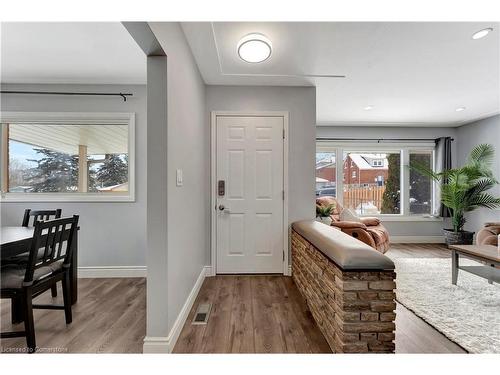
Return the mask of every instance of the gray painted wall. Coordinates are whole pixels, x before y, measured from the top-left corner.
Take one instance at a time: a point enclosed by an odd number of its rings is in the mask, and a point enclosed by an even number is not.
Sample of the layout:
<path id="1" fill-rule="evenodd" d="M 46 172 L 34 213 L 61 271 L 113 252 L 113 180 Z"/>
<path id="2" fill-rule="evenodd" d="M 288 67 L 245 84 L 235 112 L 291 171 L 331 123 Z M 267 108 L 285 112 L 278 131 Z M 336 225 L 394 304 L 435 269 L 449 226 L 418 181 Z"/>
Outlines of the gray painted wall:
<path id="1" fill-rule="evenodd" d="M 146 158 L 140 156 L 146 153 L 146 86 L 91 85 L 2 85 L 2 89 L 23 90 L 71 91 L 130 92 L 135 95 L 125 102 L 119 97 L 52 96 L 30 95 L 1 95 L 1 111 L 50 112 L 136 112 L 136 202 L 92 203 L 87 202 L 81 203 L 70 202 L 60 203 L 8 203 L 2 202 L 0 205 L 2 225 L 20 225 L 25 208 L 41 209 L 57 207 L 62 209 L 64 215 L 79 214 L 81 229 L 79 239 L 79 266 L 145 266 L 146 222 Z"/>
<path id="2" fill-rule="evenodd" d="M 168 285 L 158 285 L 154 287 L 161 289 L 167 288 L 168 302 L 168 326 L 170 330 L 180 311 L 203 268 L 206 264 L 210 241 L 209 230 L 209 142 L 210 136 L 205 107 L 205 86 L 179 23 L 150 23 L 151 28 L 167 55 L 168 86 L 167 90 L 168 100 L 168 174 L 167 178 L 168 202 L 168 226 L 167 230 L 168 252 Z M 182 169 L 184 182 L 182 187 L 176 187 L 176 169 Z"/>
<path id="3" fill-rule="evenodd" d="M 496 178 L 500 180 L 500 115 L 496 115 L 479 121 L 462 126 L 458 128 L 458 161 L 461 166 L 467 159 L 468 155 L 474 146 L 483 143 L 491 143 L 495 148 L 496 153 L 493 168 Z M 481 208 L 466 215 L 467 221 L 465 229 L 476 232 L 481 228 L 485 222 L 492 221 L 500 221 L 500 209 L 490 210 Z M 497 186 L 495 189 L 491 190 L 497 197 L 500 196 L 500 186 Z"/>
<path id="4" fill-rule="evenodd" d="M 168 223 L 167 219 L 168 213 L 168 172 L 166 167 L 168 160 L 168 135 L 167 128 L 168 120 L 167 73 L 168 61 L 166 56 L 147 56 L 147 88 L 148 96 L 147 107 L 148 119 L 147 128 L 147 167 L 149 171 L 155 171 L 147 174 L 147 265 L 148 269 L 147 280 L 147 326 L 146 330 L 147 336 L 166 337 L 169 331 L 167 316 L 168 316 L 168 289 L 164 286 L 168 285 L 168 249 L 167 233 Z"/>
<path id="5" fill-rule="evenodd" d="M 421 138 L 425 138 L 433 139 L 445 136 L 453 137 L 456 141 L 452 143 L 452 152 L 453 164 L 456 165 L 457 159 L 457 132 L 456 128 L 435 128 L 427 127 L 423 128 L 407 127 L 403 126 L 399 127 L 363 127 L 365 126 L 344 127 L 318 126 L 316 133 L 317 137 L 334 137 L 357 138 L 361 139 L 366 138 L 400 138 L 404 139 Z M 401 221 L 399 222 L 387 221 L 381 220 L 392 236 L 442 236 L 443 222 L 417 222 L 413 221 L 409 222 Z M 444 224 L 446 227 L 447 223 L 445 220 Z"/>
<path id="6" fill-rule="evenodd" d="M 315 214 L 314 196 L 315 192 L 315 170 L 314 166 L 315 154 L 316 89 L 312 87 L 269 87 L 247 86 L 207 86 L 207 118 L 211 111 L 289 111 L 289 117 L 289 198 L 289 223 L 299 220 L 314 218 Z"/>

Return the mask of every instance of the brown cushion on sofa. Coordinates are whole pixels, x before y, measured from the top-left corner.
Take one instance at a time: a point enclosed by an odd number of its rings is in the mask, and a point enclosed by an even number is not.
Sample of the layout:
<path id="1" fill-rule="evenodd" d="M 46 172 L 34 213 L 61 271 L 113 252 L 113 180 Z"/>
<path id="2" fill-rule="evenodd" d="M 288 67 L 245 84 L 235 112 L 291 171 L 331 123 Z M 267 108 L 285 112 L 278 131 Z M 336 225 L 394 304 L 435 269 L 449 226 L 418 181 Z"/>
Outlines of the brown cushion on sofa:
<path id="1" fill-rule="evenodd" d="M 484 226 L 487 227 L 496 227 L 496 226 L 500 227 L 500 222 L 487 222 L 489 223 L 485 223 Z"/>
<path id="2" fill-rule="evenodd" d="M 360 222 L 342 221 L 338 221 L 340 222 L 332 222 L 331 226 L 333 226 L 339 228 L 356 228 L 367 229 L 366 225 Z"/>
<path id="3" fill-rule="evenodd" d="M 378 226 L 380 223 L 380 219 L 379 219 L 375 217 L 362 217 L 361 220 L 361 222 L 365 224 L 367 226 Z"/>
<path id="4" fill-rule="evenodd" d="M 376 249 L 381 252 L 384 253 L 389 249 L 390 245 L 389 237 L 387 234 L 387 230 L 382 225 L 379 225 L 375 226 L 369 226 L 367 227 L 367 231 L 369 232 L 373 239 L 375 243 Z"/>

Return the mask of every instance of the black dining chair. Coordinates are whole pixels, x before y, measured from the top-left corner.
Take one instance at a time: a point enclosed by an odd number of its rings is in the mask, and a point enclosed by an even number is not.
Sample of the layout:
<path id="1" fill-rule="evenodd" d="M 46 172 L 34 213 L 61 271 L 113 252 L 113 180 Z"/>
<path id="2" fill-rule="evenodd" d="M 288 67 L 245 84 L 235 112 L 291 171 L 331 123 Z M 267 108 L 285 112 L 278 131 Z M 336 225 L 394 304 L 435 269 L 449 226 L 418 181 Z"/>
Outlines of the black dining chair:
<path id="1" fill-rule="evenodd" d="M 33 309 L 56 309 L 65 311 L 66 324 L 72 323 L 70 272 L 74 235 L 78 225 L 79 216 L 75 215 L 70 218 L 62 218 L 45 221 L 39 221 L 35 222 L 34 232 L 27 264 L 10 264 L 2 266 L 0 274 L 1 280 L 0 298 L 16 299 L 20 302 L 24 317 L 25 331 L 4 332 L 0 333 L 0 338 L 26 337 L 28 352 L 33 353 L 36 349 L 36 344 L 33 314 Z M 53 287 L 58 281 L 62 282 L 64 306 L 52 305 L 41 305 L 33 304 L 33 299 Z"/>
<path id="2" fill-rule="evenodd" d="M 60 218 L 62 214 L 62 209 L 48 210 L 37 210 L 25 209 L 22 224 L 23 227 L 26 227 L 30 226 L 30 219 L 33 218 L 32 226 L 34 226 L 36 222 L 40 220 L 45 220 L 43 221 L 49 220 L 53 218 Z"/>
<path id="3" fill-rule="evenodd" d="M 42 220 L 46 221 L 54 218 L 56 219 L 61 217 L 62 213 L 62 209 L 48 210 L 37 210 L 25 209 L 25 210 L 22 222 L 22 227 L 29 227 L 30 225 L 31 218 L 33 218 L 31 224 L 34 228 L 36 222 Z M 26 263 L 28 260 L 28 253 L 24 254 L 18 255 L 3 263 L 10 263 L 8 262 L 19 263 Z M 57 297 L 57 286 L 52 286 L 51 293 L 52 297 Z"/>

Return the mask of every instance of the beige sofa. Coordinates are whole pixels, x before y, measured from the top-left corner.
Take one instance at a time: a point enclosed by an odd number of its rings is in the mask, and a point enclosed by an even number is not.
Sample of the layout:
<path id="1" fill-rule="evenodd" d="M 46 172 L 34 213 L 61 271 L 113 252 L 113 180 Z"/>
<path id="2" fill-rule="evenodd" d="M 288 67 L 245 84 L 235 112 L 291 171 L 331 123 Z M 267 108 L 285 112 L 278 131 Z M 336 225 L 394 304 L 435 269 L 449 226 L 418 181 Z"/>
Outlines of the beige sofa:
<path id="1" fill-rule="evenodd" d="M 498 246 L 498 236 L 500 233 L 500 221 L 495 223 L 486 223 L 483 228 L 478 233 L 476 239 L 477 244 L 482 245 L 491 245 Z"/>

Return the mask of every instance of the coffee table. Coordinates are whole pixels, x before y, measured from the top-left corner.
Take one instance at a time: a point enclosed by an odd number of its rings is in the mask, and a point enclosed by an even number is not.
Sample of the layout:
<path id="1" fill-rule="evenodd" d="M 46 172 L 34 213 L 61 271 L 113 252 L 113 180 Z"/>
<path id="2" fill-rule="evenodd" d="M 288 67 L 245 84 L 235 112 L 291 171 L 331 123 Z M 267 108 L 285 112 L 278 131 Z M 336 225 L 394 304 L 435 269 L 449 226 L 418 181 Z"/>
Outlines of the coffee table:
<path id="1" fill-rule="evenodd" d="M 492 284 L 493 282 L 500 283 L 500 270 L 495 267 L 500 265 L 500 258 L 498 250 L 496 246 L 488 245 L 449 245 L 449 247 L 452 252 L 452 284 L 456 285 L 459 270 L 465 271 L 486 279 L 488 280 L 488 283 Z M 488 265 L 476 266 L 460 266 L 459 259 L 462 255 L 462 257 L 470 258 L 477 261 L 486 263 Z"/>

